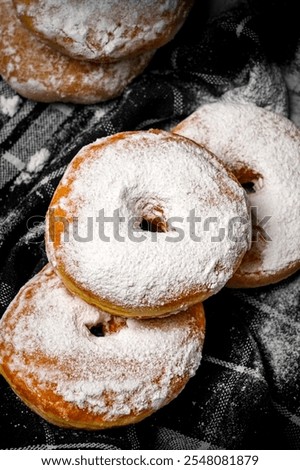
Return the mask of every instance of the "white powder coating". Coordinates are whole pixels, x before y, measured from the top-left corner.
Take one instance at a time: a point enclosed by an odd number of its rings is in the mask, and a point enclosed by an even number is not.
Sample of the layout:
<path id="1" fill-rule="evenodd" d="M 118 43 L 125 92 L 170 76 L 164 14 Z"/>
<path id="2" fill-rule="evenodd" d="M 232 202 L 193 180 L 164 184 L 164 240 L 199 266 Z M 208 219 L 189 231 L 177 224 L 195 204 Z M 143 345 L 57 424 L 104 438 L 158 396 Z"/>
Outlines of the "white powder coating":
<path id="1" fill-rule="evenodd" d="M 46 148 L 42 148 L 30 156 L 29 160 L 24 170 L 23 170 L 15 181 L 15 185 L 19 185 L 23 183 L 27 183 L 31 180 L 32 176 L 42 170 L 44 166 L 48 160 L 50 156 L 50 151 Z"/>
<path id="2" fill-rule="evenodd" d="M 80 286 L 103 299 L 126 308 L 134 308 L 163 306 L 178 299 L 182 302 L 178 308 L 184 308 L 188 305 L 186 298 L 192 293 L 213 293 L 221 289 L 233 273 L 249 245 L 250 224 L 244 191 L 236 181 L 230 178 L 223 166 L 209 153 L 191 141 L 167 132 L 154 131 L 125 133 L 99 140 L 81 150 L 68 168 L 57 190 L 60 195 L 62 188 L 70 187 L 70 193 L 51 202 L 48 218 L 64 212 L 70 223 L 65 233 L 61 234 L 59 246 L 53 246 L 48 227 L 47 248 L 49 259 L 55 265 L 63 264 L 66 271 Z M 165 232 L 133 231 L 132 226 L 137 230 L 144 219 L 150 220 L 158 216 L 167 228 Z M 102 210 L 105 217 L 112 217 L 117 210 L 120 219 L 116 223 L 106 222 L 102 229 L 98 219 Z M 193 213 L 202 221 L 190 222 Z M 84 242 L 78 238 L 89 237 Z M 84 161 L 79 167 L 77 161 Z M 222 236 L 218 242 L 215 237 Z"/>
<path id="3" fill-rule="evenodd" d="M 128 0 L 124 1 L 114 0 L 89 0 L 85 1 L 77 0 L 36 0 L 30 1 L 14 0 L 18 16 L 25 22 L 29 21 L 34 31 L 72 57 L 87 60 L 119 60 L 125 57 L 139 54 L 149 50 L 156 49 L 171 39 L 182 25 L 193 2 L 189 0 Z"/>
<path id="4" fill-rule="evenodd" d="M 20 380 L 33 391 L 38 409 L 46 408 L 51 409 L 51 403 L 44 403 L 44 392 L 51 390 L 63 400 L 60 405 L 52 404 L 64 416 L 64 401 L 70 403 L 95 415 L 101 415 L 106 420 L 114 420 L 121 416 L 156 410 L 174 397 L 174 380 L 183 381 L 177 395 L 189 378 L 194 375 L 200 363 L 204 332 L 202 310 L 190 315 L 187 311 L 164 319 L 139 321 L 120 319 L 110 316 L 69 293 L 55 274 L 49 264 L 37 276 L 27 283 L 9 307 L 1 321 L 0 352 L 0 365 L 12 375 L 12 385 L 18 394 L 18 384 Z M 109 329 L 103 338 L 92 335 L 89 328 L 100 324 Z M 118 331 L 109 331 L 112 321 L 119 329 Z"/>
<path id="5" fill-rule="evenodd" d="M 37 172 L 41 170 L 49 158 L 50 154 L 49 150 L 45 148 L 41 148 L 41 149 L 31 156 L 27 165 L 26 170 L 31 173 L 33 172 Z"/>
<path id="6" fill-rule="evenodd" d="M 300 326 L 289 322 L 288 319 L 282 320 L 283 328 L 281 324 L 273 318 L 267 318 L 264 322 L 259 333 L 261 339 L 268 350 L 269 360 L 271 364 L 273 375 L 282 387 L 283 383 L 286 382 L 293 383 L 299 366 L 300 358 Z"/>
<path id="7" fill-rule="evenodd" d="M 297 388 L 297 382 L 295 379 L 298 375 L 300 360 L 300 319 L 299 315 L 300 309 L 299 275 L 289 280 L 288 286 L 285 282 L 280 284 L 270 291 L 264 290 L 255 299 L 254 308 L 262 312 L 263 319 L 257 332 L 257 338 L 260 344 L 259 348 L 263 355 L 263 362 L 268 365 L 269 380 L 272 384 L 282 396 L 288 391 L 292 392 L 291 386 L 295 385 L 294 392 Z M 254 299 L 249 297 L 249 303 L 251 306 Z"/>
<path id="8" fill-rule="evenodd" d="M 243 261 L 237 273 L 244 275 L 271 275 L 294 264 L 299 264 L 300 258 L 300 218 L 300 132 L 293 123 L 284 117 L 251 104 L 242 105 L 226 103 L 216 103 L 200 107 L 197 111 L 176 127 L 174 131 L 206 146 L 235 174 L 242 169 L 249 169 L 259 176 L 253 179 L 250 175 L 249 180 L 253 180 L 255 192 L 247 194 L 251 208 L 257 208 L 257 219 L 254 223 L 262 222 L 262 226 L 270 240 L 265 242 L 259 237 L 257 243 L 253 243 L 251 249 Z"/>
<path id="9" fill-rule="evenodd" d="M 277 65 L 266 62 L 260 62 L 252 65 L 249 70 L 246 67 L 241 74 L 243 79 L 241 84 L 235 84 L 234 87 L 225 92 L 220 98 L 217 98 L 213 101 L 219 101 L 240 104 L 255 104 L 276 113 L 286 116 L 288 115 L 288 100 L 286 87 L 282 77 L 282 72 Z M 248 82 L 245 84 L 245 79 Z"/>
<path id="10" fill-rule="evenodd" d="M 27 98 L 38 101 L 49 102 L 57 101 L 90 104 L 107 100 L 118 96 L 130 81 L 143 71 L 153 56 L 153 52 L 149 52 L 133 58 L 121 60 L 116 63 L 103 65 L 72 59 L 49 47 L 28 31 L 21 23 L 16 16 L 11 0 L 0 0 L 1 15 L 0 22 L 0 73 L 16 92 Z"/>
<path id="11" fill-rule="evenodd" d="M 10 98 L 6 98 L 5 96 L 1 95 L 0 98 L 0 112 L 5 115 L 8 115 L 9 117 L 13 117 L 16 113 L 17 112 L 21 102 L 21 98 L 17 95 L 14 96 Z"/>

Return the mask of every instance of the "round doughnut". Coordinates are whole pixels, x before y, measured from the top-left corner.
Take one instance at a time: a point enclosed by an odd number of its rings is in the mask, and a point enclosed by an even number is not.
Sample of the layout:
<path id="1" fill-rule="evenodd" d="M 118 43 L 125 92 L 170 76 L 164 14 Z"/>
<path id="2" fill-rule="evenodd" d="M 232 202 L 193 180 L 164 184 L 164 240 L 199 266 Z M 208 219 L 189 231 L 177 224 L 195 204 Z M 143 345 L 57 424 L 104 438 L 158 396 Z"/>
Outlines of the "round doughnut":
<path id="1" fill-rule="evenodd" d="M 0 0 L 1 13 L 0 22 L 0 73 L 16 92 L 25 97 L 36 101 L 49 102 L 57 101 L 77 103 L 90 104 L 110 99 L 119 95 L 130 81 L 143 71 L 151 59 L 153 52 L 148 52 L 142 55 L 111 64 L 101 65 L 72 59 L 49 47 L 41 42 L 22 25 L 15 15 L 11 0 Z"/>
<path id="2" fill-rule="evenodd" d="M 227 286 L 233 287 L 259 287 L 280 281 L 298 270 L 300 266 L 300 223 L 299 219 L 300 207 L 300 131 L 291 121 L 284 117 L 251 104 L 241 105 L 218 102 L 201 107 L 189 117 L 178 125 L 173 131 L 190 138 L 210 149 L 235 176 L 248 191 L 248 197 L 252 215 L 252 246 Z"/>
<path id="3" fill-rule="evenodd" d="M 133 56 L 139 55 L 160 47 L 172 39 L 183 24 L 195 0 L 128 0 L 124 1 L 114 0 L 63 0 L 13 0 L 18 16 L 26 27 L 45 41 L 65 54 L 77 59 L 110 62 Z"/>
<path id="4" fill-rule="evenodd" d="M 168 403 L 180 393 L 190 377 L 194 375 L 200 363 L 205 327 L 205 318 L 202 303 L 183 312 L 161 319 L 144 320 L 126 319 L 111 316 L 88 304 L 67 291 L 51 266 L 47 266 L 24 286 L 8 308 L 0 323 L 0 370 L 17 395 L 33 410 L 49 422 L 64 427 L 98 429 L 129 424 L 139 421 Z"/>
<path id="5" fill-rule="evenodd" d="M 192 141 L 165 131 L 152 130 L 120 133 L 97 141 L 84 147 L 71 162 L 51 201 L 46 219 L 46 245 L 49 260 L 67 287 L 87 301 L 112 314 L 128 316 L 147 317 L 161 316 L 199 302 L 221 289 L 232 276 L 249 246 L 250 222 L 245 193 L 239 184 L 209 152 Z"/>

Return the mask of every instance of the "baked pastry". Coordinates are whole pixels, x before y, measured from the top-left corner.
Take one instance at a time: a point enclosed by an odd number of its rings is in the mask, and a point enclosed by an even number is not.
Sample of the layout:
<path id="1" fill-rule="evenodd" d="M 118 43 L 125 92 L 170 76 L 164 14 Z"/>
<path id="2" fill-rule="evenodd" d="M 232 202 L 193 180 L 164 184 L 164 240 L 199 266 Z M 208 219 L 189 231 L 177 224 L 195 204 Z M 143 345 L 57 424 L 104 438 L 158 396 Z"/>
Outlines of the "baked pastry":
<path id="1" fill-rule="evenodd" d="M 78 59 L 106 62 L 117 61 L 157 49 L 172 39 L 184 22 L 194 0 L 128 0 L 124 1 L 114 0 L 63 0 L 13 0 L 19 18 L 30 31 L 38 35 L 40 39 L 69 56 Z"/>
<path id="2" fill-rule="evenodd" d="M 206 149 L 187 139 L 161 130 L 126 132 L 100 139 L 82 149 L 74 158 L 57 188 L 49 207 L 46 219 L 46 246 L 49 260 L 67 288 L 87 301 L 112 314 L 128 316 L 147 317 L 161 316 L 185 308 L 202 301 L 222 288 L 233 275 L 249 246 L 250 238 L 250 221 L 245 193 L 242 187 Z"/>
<path id="3" fill-rule="evenodd" d="M 174 399 L 184 387 L 190 377 L 194 375 L 200 363 L 205 327 L 204 311 L 201 303 L 185 311 L 167 318 L 141 321 L 110 316 L 69 293 L 48 264 L 44 269 L 24 286 L 8 308 L 0 323 L 0 371 L 16 393 L 29 407 L 48 421 L 59 426 L 87 429 L 98 429 L 123 425 L 139 421 Z"/>
<path id="4" fill-rule="evenodd" d="M 231 287 L 257 287 L 280 281 L 298 270 L 300 266 L 300 240 L 298 235 L 300 231 L 300 163 L 300 131 L 291 121 L 284 117 L 251 104 L 242 105 L 219 102 L 203 106 L 176 127 L 173 132 L 188 137 L 210 149 L 235 176 L 248 191 L 248 197 L 252 213 L 252 224 L 253 232 L 251 249 L 247 252 L 241 264 L 227 285 Z"/>
<path id="5" fill-rule="evenodd" d="M 72 59 L 47 46 L 25 28 L 17 18 L 12 5 L 12 0 L 0 0 L 1 11 L 0 24 L 0 73 L 13 89 L 21 95 L 30 99 L 43 102 L 51 102 L 55 101 L 90 104 L 107 100 L 120 95 L 129 82 L 133 80 L 148 64 L 153 55 L 153 51 L 129 59 L 125 59 L 115 63 L 102 65 Z"/>

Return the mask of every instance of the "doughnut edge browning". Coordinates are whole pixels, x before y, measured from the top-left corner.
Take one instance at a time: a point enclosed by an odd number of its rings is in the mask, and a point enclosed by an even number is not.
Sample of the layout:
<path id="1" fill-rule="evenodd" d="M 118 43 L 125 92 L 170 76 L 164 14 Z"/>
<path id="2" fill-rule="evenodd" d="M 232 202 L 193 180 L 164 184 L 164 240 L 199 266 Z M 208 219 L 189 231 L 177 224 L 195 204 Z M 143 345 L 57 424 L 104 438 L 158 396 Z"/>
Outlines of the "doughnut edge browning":
<path id="1" fill-rule="evenodd" d="M 78 104 L 93 104 L 109 100 L 120 96 L 128 84 L 145 70 L 156 51 L 155 50 L 110 64 L 98 64 L 81 60 L 72 59 L 47 45 L 25 28 L 14 14 L 11 0 L 0 0 L 0 6 L 3 10 L 0 20 L 0 73 L 3 78 L 11 87 L 15 91 L 25 98 L 39 102 L 51 103 L 56 102 L 62 102 Z"/>
<path id="2" fill-rule="evenodd" d="M 163 30 L 159 32 L 154 29 L 156 25 L 155 20 L 159 23 L 161 19 L 151 17 L 152 23 L 152 33 L 153 37 L 147 37 L 148 23 L 144 21 L 142 25 L 138 25 L 126 28 L 126 22 L 123 26 L 115 17 L 117 13 L 111 13 L 112 19 L 116 29 L 121 26 L 125 29 L 121 35 L 122 40 L 117 41 L 114 46 L 114 37 L 115 31 L 108 30 L 101 33 L 107 38 L 107 41 L 102 44 L 97 39 L 98 34 L 95 30 L 95 25 L 91 24 L 84 26 L 85 30 L 83 36 L 77 39 L 80 45 L 80 50 L 77 49 L 76 41 L 67 34 L 63 29 L 57 28 L 56 32 L 52 22 L 48 34 L 38 15 L 42 10 L 39 10 L 39 0 L 35 0 L 35 5 L 37 5 L 37 16 L 30 15 L 28 11 L 28 2 L 23 0 L 12 0 L 13 6 L 17 16 L 27 30 L 29 31 L 39 39 L 53 49 L 76 60 L 105 64 L 117 62 L 121 60 L 133 58 L 155 50 L 170 42 L 176 35 L 183 25 L 195 1 L 196 0 L 176 0 L 177 5 L 172 6 L 173 10 L 168 13 L 168 18 L 164 17 L 165 24 Z M 142 15 L 142 11 L 138 12 L 141 20 Z M 144 8 L 150 8 L 148 3 Z M 101 16 L 101 6 L 99 13 Z"/>
<path id="3" fill-rule="evenodd" d="M 58 279 L 49 263 L 42 271 L 24 285 L 11 303 L 0 322 L 1 327 L 0 344 L 0 372 L 18 397 L 33 411 L 47 421 L 57 426 L 76 429 L 97 430 L 122 426 L 139 422 L 154 413 L 177 397 L 194 374 L 188 369 L 180 376 L 172 376 L 169 386 L 167 395 L 157 408 L 151 406 L 147 409 L 137 410 L 131 410 L 129 414 L 107 417 L 107 413 L 89 411 L 87 407 L 79 408 L 76 403 L 66 401 L 53 387 L 53 383 L 48 389 L 42 386 L 36 377 L 31 376 L 29 387 L 27 373 L 24 369 L 24 364 L 30 365 L 30 349 L 26 357 L 26 351 L 22 350 L 22 366 L 18 366 L 18 360 L 14 363 L 14 355 L 21 354 L 19 350 L 14 350 L 13 342 L 15 325 L 24 315 L 31 317 L 30 303 L 36 289 L 43 289 L 47 282 L 43 277 L 49 275 Z M 197 355 L 195 359 L 199 366 L 205 333 L 205 315 L 203 305 L 199 304 L 190 308 L 188 312 L 182 312 L 182 315 L 186 315 L 186 325 L 190 325 L 186 344 L 179 346 L 188 348 L 188 339 L 197 343 L 197 347 L 192 354 Z M 51 362 L 53 358 L 45 358 L 44 353 L 33 359 L 35 364 L 42 364 L 51 375 L 51 368 L 56 368 L 56 364 Z M 173 322 L 177 318 L 164 320 Z M 177 325 L 179 329 L 182 318 Z M 185 365 L 190 368 L 190 363 Z M 32 335 L 37 334 L 33 330 Z M 144 386 L 142 381 L 140 387 Z"/>
<path id="4" fill-rule="evenodd" d="M 233 277 L 227 282 L 226 287 L 231 288 L 255 288 L 264 287 L 272 284 L 276 284 L 283 281 L 297 272 L 300 268 L 300 261 L 293 263 L 289 264 L 284 270 L 280 270 L 276 273 L 272 272 L 268 273 L 264 272 L 248 273 L 242 273 L 236 272 Z"/>
<path id="5" fill-rule="evenodd" d="M 77 154 L 69 165 L 73 175 L 68 177 L 68 182 L 59 184 L 50 203 L 46 218 L 46 229 L 45 233 L 46 247 L 48 258 L 54 269 L 61 279 L 67 288 L 87 302 L 96 306 L 111 314 L 125 317 L 146 318 L 153 318 L 165 316 L 202 302 L 218 291 L 217 290 L 202 286 L 201 290 L 191 288 L 185 293 L 184 297 L 177 297 L 169 301 L 165 301 L 156 306 L 151 306 L 135 307 L 129 304 L 121 305 L 112 300 L 107 300 L 86 287 L 72 276 L 68 270 L 68 266 L 57 253 L 61 244 L 60 240 L 63 232 L 62 224 L 60 222 L 56 225 L 57 218 L 64 217 L 68 220 L 69 214 L 58 206 L 61 198 L 67 198 L 71 190 L 70 187 L 76 176 L 76 172 L 92 155 L 93 150 L 98 150 L 112 143 L 121 139 L 125 139 L 129 136 L 138 134 L 138 130 L 119 133 L 99 140 L 88 145 L 83 149 L 81 155 Z M 150 129 L 147 133 L 158 134 L 167 134 L 168 138 L 188 142 L 195 145 L 195 142 L 185 137 L 155 129 Z M 196 144 L 212 156 L 212 160 L 220 164 L 226 175 L 232 180 L 239 185 L 235 177 L 227 170 L 223 166 L 216 157 L 203 146 Z M 232 267 L 235 272 L 242 260 L 244 253 L 240 253 Z"/>
<path id="6" fill-rule="evenodd" d="M 218 102 L 201 106 L 172 129 L 173 132 L 190 138 L 199 144 L 203 144 L 215 150 L 216 144 L 212 122 L 216 125 L 219 133 L 222 125 L 228 120 L 233 128 L 230 142 L 220 135 L 219 142 L 219 147 L 223 149 L 217 157 L 226 167 L 230 166 L 240 184 L 268 178 L 268 188 L 270 200 L 274 195 L 270 190 L 274 174 L 270 171 L 271 177 L 267 171 L 272 169 L 272 163 L 276 165 L 277 174 L 287 170 L 289 176 L 285 177 L 288 182 L 294 170 L 297 160 L 296 143 L 298 140 L 298 158 L 300 153 L 300 136 L 299 129 L 287 118 L 253 104 L 243 104 Z M 260 237 L 259 228 L 248 251 L 231 279 L 227 282 L 226 287 L 233 288 L 258 288 L 281 282 L 297 272 L 300 268 L 300 252 L 295 250 L 288 262 L 284 255 L 276 267 L 267 263 L 263 266 L 264 257 L 265 239 Z M 259 128 L 265 125 L 268 138 L 271 144 L 272 138 L 276 143 L 282 132 L 282 142 L 280 148 L 281 154 L 287 153 L 289 167 L 277 169 L 278 151 L 271 150 L 269 155 L 265 150 L 265 161 L 270 166 L 267 170 L 264 163 L 259 171 L 255 166 L 255 158 L 250 159 L 252 144 L 248 138 L 242 148 L 240 140 L 237 145 L 233 138 L 236 129 L 240 129 L 240 121 L 245 125 L 248 115 L 251 116 L 251 130 L 253 134 L 254 124 Z M 285 197 L 278 205 L 280 210 L 285 199 L 291 208 L 296 203 L 294 198 L 291 202 L 284 185 Z M 294 222 L 294 232 L 289 228 L 289 237 L 296 237 L 297 227 Z M 285 224 L 286 220 L 281 211 L 281 218 L 277 220 L 277 225 Z M 262 163 L 262 145 L 260 142 L 255 148 L 260 154 Z M 255 204 L 259 207 L 260 189 L 259 185 Z M 254 216 L 253 228 L 254 234 L 257 228 Z M 282 247 L 273 245 L 273 252 Z M 232 154 L 232 162 L 228 157 L 230 150 Z M 286 246 L 289 247 L 289 238 L 286 238 Z M 237 154 L 237 148 L 242 152 L 242 156 Z M 251 265 L 255 266 L 254 270 L 248 269 Z M 236 119 L 239 110 L 240 120 Z M 233 116 L 237 121 L 232 123 Z M 245 162 L 245 155 L 249 160 Z M 290 254 L 286 249 L 285 254 Z M 279 239 L 279 245 L 283 242 Z M 276 187 L 274 182 L 272 187 Z M 296 144 L 292 147 L 292 143 Z"/>

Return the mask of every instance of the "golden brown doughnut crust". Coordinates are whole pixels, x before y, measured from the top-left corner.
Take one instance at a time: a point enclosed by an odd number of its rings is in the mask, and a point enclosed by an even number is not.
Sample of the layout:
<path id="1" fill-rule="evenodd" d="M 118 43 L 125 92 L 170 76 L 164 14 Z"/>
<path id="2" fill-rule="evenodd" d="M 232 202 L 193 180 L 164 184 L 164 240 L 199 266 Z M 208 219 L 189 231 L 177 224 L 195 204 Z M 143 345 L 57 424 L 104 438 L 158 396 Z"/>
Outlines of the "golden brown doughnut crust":
<path id="1" fill-rule="evenodd" d="M 143 419 L 176 397 L 199 366 L 205 330 L 204 310 L 201 304 L 161 320 L 128 320 L 112 317 L 87 304 L 67 291 L 51 267 L 47 266 L 22 288 L 5 313 L 0 323 L 0 371 L 18 396 L 34 411 L 48 421 L 59 426 L 94 430 L 134 423 Z M 90 333 L 93 326 L 99 326 L 99 321 L 103 328 L 103 335 L 97 337 Z"/>
<path id="2" fill-rule="evenodd" d="M 49 260 L 68 289 L 85 300 L 112 314 L 128 317 L 153 317 L 162 316 L 203 301 L 221 287 L 236 269 L 248 247 L 249 238 L 248 211 L 244 191 L 211 154 L 191 141 L 160 130 L 152 130 L 145 132 L 123 132 L 97 141 L 85 147 L 74 157 L 56 191 L 50 204 L 46 219 L 46 246 Z M 65 242 L 65 236 L 69 229 L 78 218 L 84 223 L 88 221 L 86 209 L 93 214 L 95 201 L 95 214 L 104 206 L 105 211 L 109 210 L 105 197 L 110 194 L 121 194 L 120 198 L 109 201 L 115 207 L 129 207 L 128 218 L 140 217 L 139 204 L 146 206 L 151 201 L 152 187 L 161 172 L 165 175 L 155 188 L 157 201 L 162 201 L 161 193 L 168 183 L 169 214 L 178 214 L 172 204 L 178 200 L 179 184 L 183 189 L 180 198 L 187 206 L 183 222 L 186 229 L 184 240 L 178 244 L 164 242 L 164 234 L 158 243 L 164 243 L 164 249 L 160 251 L 160 259 L 155 257 L 155 247 L 163 245 L 152 243 L 150 237 L 146 238 L 143 257 L 128 237 L 117 246 L 111 241 L 107 244 L 97 234 L 86 243 L 78 245 L 74 236 Z M 244 219 L 240 240 L 236 242 L 226 237 L 219 243 L 207 241 L 194 242 L 190 234 L 187 220 L 190 206 L 204 215 L 226 214 L 226 219 L 231 213 Z M 216 175 L 218 190 L 212 190 L 204 175 L 206 171 L 212 179 L 212 173 Z M 107 273 L 102 283 L 97 267 L 99 262 L 103 264 L 105 256 Z M 91 165 L 96 165 L 91 175 L 81 176 L 84 171 L 90 171 Z M 178 156 L 176 171 L 172 171 L 176 151 Z M 192 167 L 203 180 L 203 185 L 193 174 Z M 107 189 L 102 188 L 111 177 L 113 182 Z M 152 158 L 152 162 L 145 174 L 144 167 Z M 121 257 L 116 264 L 115 252 Z M 76 190 L 82 190 L 84 194 L 78 196 Z M 119 166 L 125 170 L 119 176 Z M 177 176 L 180 180 L 174 186 L 174 180 Z M 87 187 L 83 180 L 91 181 Z M 218 204 L 214 202 L 218 193 Z M 156 174 L 149 177 L 151 170 Z M 133 170 L 126 174 L 128 167 Z M 103 177 L 106 181 L 98 181 Z M 79 230 L 85 232 L 82 226 Z"/>
<path id="3" fill-rule="evenodd" d="M 26 28 L 53 47 L 67 55 L 77 59 L 104 62 L 118 61 L 124 58 L 133 57 L 158 48 L 165 44 L 172 39 L 184 22 L 195 0 L 128 0 L 124 1 L 114 0 L 87 0 L 83 2 L 79 0 L 13 0 L 18 16 Z"/>
<path id="4" fill-rule="evenodd" d="M 16 92 L 25 97 L 36 101 L 49 102 L 57 101 L 88 104 L 95 103 L 111 99 L 119 95 L 131 80 L 145 69 L 153 55 L 153 51 L 131 59 L 127 59 L 113 64 L 101 65 L 72 59 L 49 47 L 41 42 L 22 25 L 15 15 L 11 0 L 0 0 L 1 11 L 0 24 L 0 73 Z"/>
<path id="5" fill-rule="evenodd" d="M 203 105 L 174 128 L 173 132 L 188 137 L 212 150 L 222 162 L 235 176 L 242 185 L 248 184 L 248 198 L 252 214 L 252 241 L 251 248 L 245 255 L 242 262 L 226 286 L 236 288 L 254 288 L 276 283 L 287 278 L 300 268 L 299 219 L 299 202 L 300 198 L 299 179 L 300 131 L 292 122 L 285 117 L 252 104 L 240 104 L 220 101 L 212 104 Z"/>

